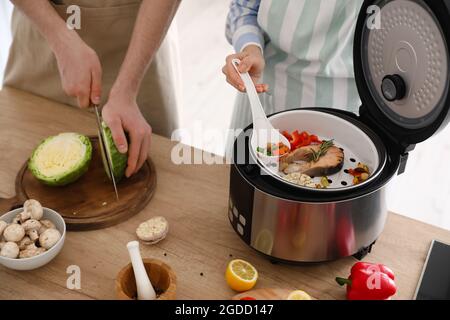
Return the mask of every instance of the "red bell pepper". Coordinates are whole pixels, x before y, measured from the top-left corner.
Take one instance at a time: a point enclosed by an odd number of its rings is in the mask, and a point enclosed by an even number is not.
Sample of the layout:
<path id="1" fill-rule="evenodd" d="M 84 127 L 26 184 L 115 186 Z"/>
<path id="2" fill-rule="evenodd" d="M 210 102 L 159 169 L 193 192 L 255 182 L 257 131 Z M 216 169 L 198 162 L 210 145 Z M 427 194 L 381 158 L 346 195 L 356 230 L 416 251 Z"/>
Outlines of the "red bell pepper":
<path id="1" fill-rule="evenodd" d="M 311 143 L 311 138 L 309 134 L 305 131 L 304 130 L 301 134 L 301 144 L 302 148 L 304 146 L 309 146 Z"/>
<path id="2" fill-rule="evenodd" d="M 335 279 L 339 285 L 347 285 L 347 300 L 385 300 L 394 295 L 397 289 L 394 280 L 395 278 L 393 272 L 387 267 L 381 264 L 358 262 L 352 267 L 350 275 L 347 279 L 338 277 Z"/>
<path id="3" fill-rule="evenodd" d="M 312 135 L 310 136 L 311 138 L 311 142 L 313 143 L 317 143 L 319 144 L 323 142 L 318 138 L 318 136 L 316 135 Z"/>
<path id="4" fill-rule="evenodd" d="M 311 145 L 313 143 L 317 143 L 319 144 L 323 142 L 316 136 L 318 135 L 309 135 L 308 132 L 304 131 L 300 133 L 298 132 L 300 131 L 296 130 L 291 134 L 286 131 L 282 131 L 282 134 L 289 140 L 291 147 L 292 151 L 298 148 Z"/>
<path id="5" fill-rule="evenodd" d="M 282 131 L 282 135 L 285 136 L 290 142 L 293 138 L 292 135 L 290 133 L 286 131 Z"/>
<path id="6" fill-rule="evenodd" d="M 293 132 L 291 136 L 292 136 L 292 140 L 290 141 L 291 147 L 292 150 L 297 148 L 301 146 L 302 142 L 302 138 L 298 131 L 299 130 L 297 130 Z"/>

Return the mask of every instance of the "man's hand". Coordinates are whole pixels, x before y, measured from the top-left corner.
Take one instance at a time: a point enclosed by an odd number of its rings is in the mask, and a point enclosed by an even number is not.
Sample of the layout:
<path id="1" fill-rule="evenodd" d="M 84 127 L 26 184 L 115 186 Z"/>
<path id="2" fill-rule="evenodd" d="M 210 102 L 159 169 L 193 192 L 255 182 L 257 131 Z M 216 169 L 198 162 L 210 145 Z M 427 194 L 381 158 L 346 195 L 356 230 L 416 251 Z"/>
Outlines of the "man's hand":
<path id="1" fill-rule="evenodd" d="M 54 50 L 58 65 L 63 88 L 67 95 L 77 98 L 79 107 L 84 108 L 89 107 L 91 102 L 95 104 L 99 104 L 101 100 L 102 82 L 102 69 L 100 61 L 95 51 L 91 48 L 75 33 L 71 33 L 69 38 L 63 40 L 63 43 L 58 44 Z"/>
<path id="2" fill-rule="evenodd" d="M 115 144 L 120 152 L 126 152 L 128 148 L 124 132 L 128 132 L 130 140 L 128 162 L 126 173 L 127 178 L 135 173 L 141 168 L 148 156 L 149 147 L 151 138 L 151 128 L 141 114 L 136 102 L 142 80 L 154 55 L 163 39 L 179 4 L 180 0 L 144 0 L 141 4 L 130 44 L 116 80 L 109 95 L 109 99 L 102 112 L 103 118 L 111 130 Z M 152 90 L 152 88 L 145 88 L 145 90 Z M 145 106 L 158 108 L 159 106 Z"/>
<path id="3" fill-rule="evenodd" d="M 79 36 L 74 30 L 69 30 L 65 22 L 57 13 L 48 0 L 11 0 L 15 6 L 19 9 L 31 20 L 48 43 L 56 57 L 64 91 L 70 96 L 77 97 L 79 106 L 85 108 L 90 105 L 90 100 L 96 104 L 100 103 L 102 70 L 98 56 Z"/>
<path id="4" fill-rule="evenodd" d="M 148 156 L 152 132 L 151 128 L 142 115 L 138 107 L 135 99 L 121 94 L 116 95 L 115 93 L 111 92 L 108 103 L 103 107 L 102 114 L 103 119 L 111 130 L 114 141 L 120 153 L 125 153 L 129 150 L 127 168 L 125 173 L 126 177 L 129 177 L 137 172 L 141 168 Z M 129 133 L 130 145 L 128 145 L 125 132 Z"/>
<path id="5" fill-rule="evenodd" d="M 236 71 L 232 63 L 232 59 L 237 59 L 242 60 L 238 67 L 238 70 L 242 73 L 248 72 L 252 79 L 256 87 L 258 93 L 266 92 L 268 89 L 268 84 L 259 84 L 258 82 L 261 77 L 263 71 L 265 67 L 265 61 L 260 48 L 254 45 L 249 45 L 241 52 L 227 56 L 226 60 L 226 64 L 221 71 L 226 75 L 227 82 L 233 86 L 241 92 L 245 92 L 245 87 L 243 82 L 239 75 Z"/>

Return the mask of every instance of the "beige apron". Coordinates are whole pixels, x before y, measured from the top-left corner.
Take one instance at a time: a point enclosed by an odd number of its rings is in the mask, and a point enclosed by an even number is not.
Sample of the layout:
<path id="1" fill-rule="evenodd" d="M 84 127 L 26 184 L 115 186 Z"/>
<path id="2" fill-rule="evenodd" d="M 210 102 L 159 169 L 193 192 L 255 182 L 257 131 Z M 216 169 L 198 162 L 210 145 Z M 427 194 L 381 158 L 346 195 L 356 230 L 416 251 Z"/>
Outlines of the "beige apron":
<path id="1" fill-rule="evenodd" d="M 68 16 L 66 12 L 68 5 L 77 4 L 81 9 L 81 29 L 77 30 L 82 39 L 97 52 L 103 68 L 102 105 L 106 101 L 126 53 L 140 5 L 140 0 L 64 0 L 55 2 L 63 4 L 54 4 L 55 9 L 65 21 Z M 12 18 L 12 30 L 13 40 L 5 72 L 4 85 L 24 90 L 66 104 L 77 106 L 77 100 L 66 95 L 63 91 L 56 60 L 45 40 L 33 25 L 31 21 L 19 11 L 15 9 Z M 174 52 L 173 44 L 166 38 L 156 55 L 142 83 L 137 102 L 144 116 L 152 127 L 154 132 L 170 137 L 172 131 L 178 128 L 179 120 L 177 109 L 177 88 L 175 84 L 177 75 L 176 64 L 172 63 Z"/>

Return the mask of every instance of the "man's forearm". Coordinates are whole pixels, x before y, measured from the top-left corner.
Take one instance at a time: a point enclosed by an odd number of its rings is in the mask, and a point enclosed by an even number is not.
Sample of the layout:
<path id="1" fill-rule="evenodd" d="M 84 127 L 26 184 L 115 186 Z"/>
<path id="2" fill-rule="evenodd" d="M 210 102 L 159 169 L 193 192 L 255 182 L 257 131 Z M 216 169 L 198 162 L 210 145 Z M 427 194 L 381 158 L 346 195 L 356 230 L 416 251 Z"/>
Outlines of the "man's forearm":
<path id="1" fill-rule="evenodd" d="M 11 2 L 31 20 L 45 39 L 46 39 L 53 51 L 57 50 L 59 46 L 63 45 L 62 43 L 71 36 L 76 35 L 75 31 L 72 31 L 68 29 L 64 21 L 57 13 L 48 0 L 11 0 Z"/>
<path id="2" fill-rule="evenodd" d="M 125 94 L 133 97 L 137 96 L 141 82 L 156 52 L 165 36 L 181 0 L 143 0 L 140 8 L 130 44 L 125 58 L 123 62 L 118 76 L 112 90 L 111 94 Z"/>

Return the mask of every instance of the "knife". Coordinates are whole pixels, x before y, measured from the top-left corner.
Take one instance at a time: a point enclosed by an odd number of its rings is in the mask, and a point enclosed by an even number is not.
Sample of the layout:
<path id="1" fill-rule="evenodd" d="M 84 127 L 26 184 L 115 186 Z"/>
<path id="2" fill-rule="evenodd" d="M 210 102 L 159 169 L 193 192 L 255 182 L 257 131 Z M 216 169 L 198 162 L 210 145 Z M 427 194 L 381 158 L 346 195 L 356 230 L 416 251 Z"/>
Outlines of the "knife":
<path id="1" fill-rule="evenodd" d="M 106 152 L 106 143 L 104 134 L 104 130 L 102 130 L 102 120 L 98 109 L 98 105 L 94 105 L 94 108 L 96 116 L 98 129 L 98 134 L 101 152 L 103 157 L 106 161 L 108 171 L 113 185 L 117 201 L 118 199 L 119 201 L 119 196 L 115 179 L 113 174 L 112 165 L 112 160 L 108 152 Z"/>

